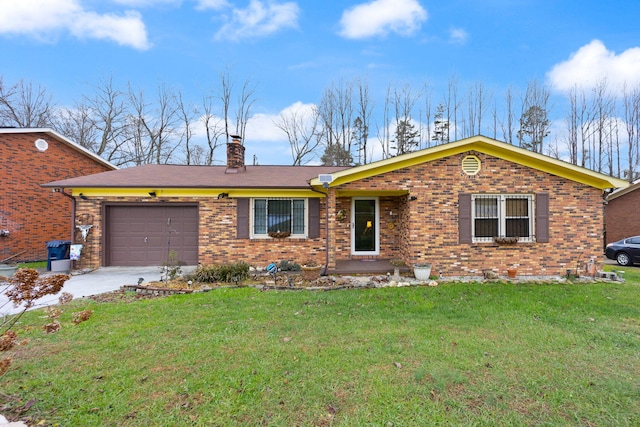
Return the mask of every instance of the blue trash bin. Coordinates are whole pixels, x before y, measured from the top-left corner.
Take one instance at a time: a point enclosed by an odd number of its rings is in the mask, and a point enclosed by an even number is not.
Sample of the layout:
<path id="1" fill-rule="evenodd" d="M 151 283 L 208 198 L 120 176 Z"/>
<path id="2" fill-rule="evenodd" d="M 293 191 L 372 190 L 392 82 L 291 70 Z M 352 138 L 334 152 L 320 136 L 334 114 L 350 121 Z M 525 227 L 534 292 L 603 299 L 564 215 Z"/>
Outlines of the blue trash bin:
<path id="1" fill-rule="evenodd" d="M 51 269 L 51 261 L 54 260 L 70 259 L 70 249 L 71 241 L 61 240 L 53 240 L 46 243 L 48 252 L 47 265 L 47 270 L 50 271 Z"/>

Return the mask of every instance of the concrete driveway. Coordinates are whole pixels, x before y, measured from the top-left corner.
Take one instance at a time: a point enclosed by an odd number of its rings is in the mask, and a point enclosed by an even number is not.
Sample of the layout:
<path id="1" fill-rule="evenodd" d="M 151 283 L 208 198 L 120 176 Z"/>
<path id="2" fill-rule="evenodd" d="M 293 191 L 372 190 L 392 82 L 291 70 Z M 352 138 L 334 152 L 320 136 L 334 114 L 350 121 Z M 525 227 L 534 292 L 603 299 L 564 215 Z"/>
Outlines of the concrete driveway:
<path id="1" fill-rule="evenodd" d="M 58 298 L 62 292 L 67 292 L 73 295 L 74 299 L 105 293 L 120 289 L 121 286 L 129 284 L 137 284 L 140 277 L 143 278 L 144 282 L 157 281 L 161 278 L 161 266 L 152 266 L 150 267 L 103 267 L 86 273 L 74 274 L 71 277 L 65 284 L 61 292 L 55 295 L 46 296 L 36 301 L 36 305 L 32 308 L 40 308 L 58 303 Z M 15 313 L 22 311 L 22 307 L 15 307 L 8 300 L 4 293 L 6 289 L 0 284 L 0 316 Z M 196 267 L 182 267 L 182 273 L 190 272 Z M 49 272 L 41 272 L 41 275 L 51 274 Z"/>

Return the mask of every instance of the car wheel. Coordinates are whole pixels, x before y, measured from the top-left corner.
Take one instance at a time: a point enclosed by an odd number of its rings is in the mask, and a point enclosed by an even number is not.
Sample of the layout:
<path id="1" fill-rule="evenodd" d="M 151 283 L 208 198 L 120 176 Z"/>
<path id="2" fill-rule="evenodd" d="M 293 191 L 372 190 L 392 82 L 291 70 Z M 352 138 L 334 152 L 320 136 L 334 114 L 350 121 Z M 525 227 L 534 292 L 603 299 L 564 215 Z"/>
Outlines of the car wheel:
<path id="1" fill-rule="evenodd" d="M 621 252 L 616 255 L 616 260 L 619 265 L 624 266 L 628 266 L 632 264 L 630 256 L 626 253 L 625 252 Z"/>

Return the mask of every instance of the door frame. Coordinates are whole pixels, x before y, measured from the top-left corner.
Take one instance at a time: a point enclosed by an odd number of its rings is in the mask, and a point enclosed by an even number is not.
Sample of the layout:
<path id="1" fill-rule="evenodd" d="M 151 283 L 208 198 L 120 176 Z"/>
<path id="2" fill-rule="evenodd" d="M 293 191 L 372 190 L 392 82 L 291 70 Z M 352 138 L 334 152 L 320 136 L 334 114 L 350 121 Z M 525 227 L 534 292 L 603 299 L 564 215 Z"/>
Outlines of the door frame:
<path id="1" fill-rule="evenodd" d="M 380 204 L 379 197 L 375 196 L 368 197 L 364 196 L 360 197 L 351 197 L 351 223 L 350 242 L 351 255 L 360 256 L 374 256 L 380 254 Z M 373 200 L 375 203 L 375 228 L 375 247 L 374 251 L 356 251 L 355 246 L 355 204 L 356 200 Z"/>

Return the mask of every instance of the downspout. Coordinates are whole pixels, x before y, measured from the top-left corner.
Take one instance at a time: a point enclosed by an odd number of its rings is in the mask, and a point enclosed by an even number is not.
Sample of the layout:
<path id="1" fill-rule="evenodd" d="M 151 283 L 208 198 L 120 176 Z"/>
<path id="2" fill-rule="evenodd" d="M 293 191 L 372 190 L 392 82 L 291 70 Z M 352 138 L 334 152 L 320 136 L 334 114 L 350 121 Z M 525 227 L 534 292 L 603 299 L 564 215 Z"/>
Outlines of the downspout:
<path id="1" fill-rule="evenodd" d="M 72 204 L 71 215 L 71 227 L 70 240 L 72 243 L 74 242 L 75 228 L 76 204 L 76 198 L 71 195 L 65 192 L 64 193 L 64 188 L 55 188 L 54 191 L 59 193 L 71 199 Z"/>
<path id="2" fill-rule="evenodd" d="M 329 259 L 329 216 L 328 197 L 328 193 L 329 183 L 323 183 L 323 187 L 326 189 L 326 193 L 319 190 L 316 190 L 313 186 L 309 185 L 311 191 L 316 192 L 325 196 L 325 202 L 326 213 L 325 215 L 326 227 L 325 248 L 326 246 L 325 255 L 325 262 L 324 271 L 320 274 L 325 277 L 327 274 Z"/>

